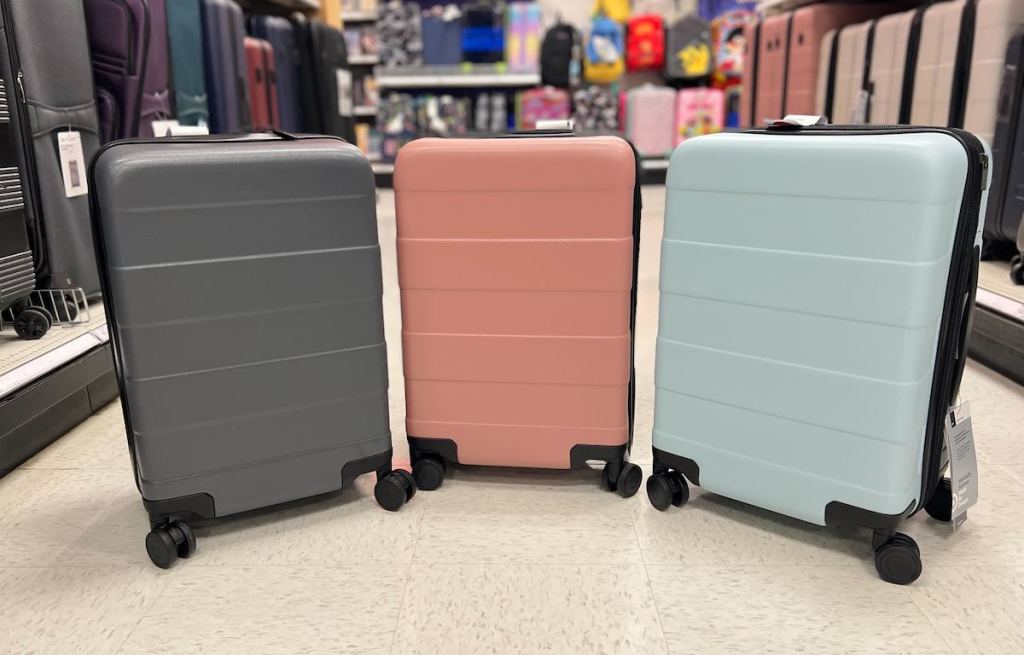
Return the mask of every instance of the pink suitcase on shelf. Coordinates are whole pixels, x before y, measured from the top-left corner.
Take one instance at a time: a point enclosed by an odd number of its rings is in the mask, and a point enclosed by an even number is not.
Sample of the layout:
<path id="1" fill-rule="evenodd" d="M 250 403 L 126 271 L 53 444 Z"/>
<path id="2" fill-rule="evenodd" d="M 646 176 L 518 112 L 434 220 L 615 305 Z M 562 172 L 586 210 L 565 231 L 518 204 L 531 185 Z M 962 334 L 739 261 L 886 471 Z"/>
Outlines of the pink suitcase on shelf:
<path id="1" fill-rule="evenodd" d="M 740 127 L 747 128 L 754 126 L 754 118 L 757 114 L 756 105 L 756 86 L 758 63 L 760 24 L 757 20 L 743 26 L 744 48 L 744 58 L 741 81 L 740 116 Z"/>
<path id="2" fill-rule="evenodd" d="M 876 21 L 870 21 L 847 26 L 841 29 L 836 38 L 836 46 L 837 50 L 835 79 L 834 83 L 831 122 L 841 124 L 845 123 L 856 124 L 864 123 L 867 104 L 864 94 L 864 84 L 866 68 L 869 64 L 868 59 L 869 46 Z"/>
<path id="3" fill-rule="evenodd" d="M 626 108 L 626 135 L 641 156 L 648 157 L 660 157 L 668 155 L 675 146 L 675 129 L 676 91 L 669 88 L 650 85 L 644 85 L 633 89 L 627 93 Z"/>
<path id="4" fill-rule="evenodd" d="M 402 148 L 394 175 L 408 436 L 418 488 L 437 489 L 449 463 L 563 469 L 585 467 L 588 460 L 606 461 L 601 485 L 628 497 L 639 487 L 643 473 L 626 459 L 631 441 L 634 390 L 632 358 L 640 200 L 635 152 L 619 137 L 582 137 L 560 134 L 482 139 L 420 139 Z"/>
<path id="5" fill-rule="evenodd" d="M 991 144 L 994 138 L 1007 47 L 1014 34 L 1024 23 L 1024 0 L 978 0 L 976 7 L 975 31 L 964 117 L 964 128 Z"/>
<path id="6" fill-rule="evenodd" d="M 725 94 L 721 89 L 703 88 L 680 89 L 676 97 L 676 117 L 675 144 L 677 145 L 688 138 L 719 132 L 723 129 L 725 120 Z"/>
<path id="7" fill-rule="evenodd" d="M 789 35 L 792 12 L 768 18 L 761 23 L 756 87 L 756 112 L 752 117 L 753 124 L 760 125 L 765 119 L 782 118 L 784 111 L 784 94 L 786 81 L 787 56 L 789 45 Z"/>
<path id="8" fill-rule="evenodd" d="M 810 114 L 814 113 L 823 38 L 830 31 L 846 25 L 866 20 L 897 9 L 906 3 L 893 2 L 873 3 L 830 3 L 816 4 L 800 8 L 793 13 L 789 47 L 785 102 L 781 114 Z"/>
<path id="9" fill-rule="evenodd" d="M 950 125 L 952 101 L 955 95 L 954 85 L 960 41 L 961 27 L 966 12 L 972 10 L 974 0 L 952 0 L 934 4 L 927 9 L 922 20 L 915 81 L 915 90 L 912 102 L 910 122 L 914 125 L 946 127 Z"/>

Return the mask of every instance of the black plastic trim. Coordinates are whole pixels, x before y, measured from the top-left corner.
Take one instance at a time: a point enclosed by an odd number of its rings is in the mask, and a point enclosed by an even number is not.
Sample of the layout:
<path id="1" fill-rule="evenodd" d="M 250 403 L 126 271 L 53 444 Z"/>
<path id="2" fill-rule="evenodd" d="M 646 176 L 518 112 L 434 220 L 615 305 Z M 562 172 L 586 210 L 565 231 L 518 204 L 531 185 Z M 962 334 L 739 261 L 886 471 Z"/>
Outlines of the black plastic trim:
<path id="1" fill-rule="evenodd" d="M 375 472 L 381 477 L 391 472 L 391 467 L 393 455 L 393 450 L 389 449 L 381 453 L 349 461 L 341 468 L 341 488 L 345 488 L 351 484 L 355 479 L 364 474 L 368 473 Z"/>
<path id="2" fill-rule="evenodd" d="M 445 438 L 435 438 L 417 437 L 409 435 L 407 439 L 409 444 L 411 460 L 415 462 L 426 454 L 438 455 L 450 463 L 458 463 L 458 448 L 457 444 L 454 440 Z"/>
<path id="3" fill-rule="evenodd" d="M 912 502 L 902 513 L 892 515 L 879 513 L 853 506 L 837 501 L 832 501 L 826 505 L 824 517 L 826 526 L 833 528 L 846 525 L 852 525 L 872 529 L 878 531 L 887 531 L 894 530 L 915 511 L 916 501 Z"/>
<path id="4" fill-rule="evenodd" d="M 826 86 L 826 93 L 823 111 L 826 118 L 832 121 L 832 115 L 834 102 L 839 46 L 839 40 L 842 29 L 837 29 L 832 41 L 829 62 L 828 76 Z"/>
<path id="5" fill-rule="evenodd" d="M 871 68 L 873 60 L 873 49 L 877 24 L 877 20 L 870 20 L 867 37 L 865 58 L 862 79 L 862 91 L 867 93 L 864 118 L 865 123 L 870 123 L 871 117 L 871 108 L 874 89 L 874 84 L 871 78 Z"/>
<path id="6" fill-rule="evenodd" d="M 656 448 L 652 448 L 653 458 L 653 472 L 659 473 L 671 468 L 681 473 L 695 486 L 700 486 L 700 468 L 696 461 L 673 453 Z"/>
<path id="7" fill-rule="evenodd" d="M 947 126 L 959 129 L 963 127 L 965 114 L 975 34 L 977 9 L 976 0 L 967 0 L 964 6 L 961 19 L 956 58 L 954 67 L 950 105 Z"/>
<path id="8" fill-rule="evenodd" d="M 927 3 L 915 11 L 908 37 L 907 51 L 905 60 L 898 120 L 899 124 L 909 124 L 912 110 L 913 95 L 915 86 L 917 62 L 919 54 L 921 29 L 924 15 L 931 3 Z"/>
<path id="9" fill-rule="evenodd" d="M 750 110 L 751 125 L 757 125 L 762 122 L 757 118 L 757 84 L 759 61 L 759 52 L 761 37 L 761 30 L 762 26 L 759 21 L 755 26 L 753 44 L 749 44 L 750 50 L 750 61 L 753 65 L 753 69 L 750 76 L 751 82 L 750 89 L 743 92 L 749 96 L 747 100 Z"/>
<path id="10" fill-rule="evenodd" d="M 595 445 L 577 444 L 570 449 L 570 469 L 577 469 L 587 468 L 587 461 L 600 461 L 622 463 L 627 462 L 628 449 L 626 445 Z"/>
<path id="11" fill-rule="evenodd" d="M 787 18 L 786 33 L 786 46 L 783 58 L 783 73 L 780 104 L 782 117 L 786 115 L 786 106 L 790 61 L 790 54 L 792 47 L 792 35 L 793 19 L 796 12 L 791 12 Z"/>
<path id="12" fill-rule="evenodd" d="M 204 492 L 190 495 L 155 501 L 143 498 L 143 504 L 150 518 L 151 527 L 156 527 L 175 520 L 188 521 L 212 519 L 217 517 L 214 498 Z"/>

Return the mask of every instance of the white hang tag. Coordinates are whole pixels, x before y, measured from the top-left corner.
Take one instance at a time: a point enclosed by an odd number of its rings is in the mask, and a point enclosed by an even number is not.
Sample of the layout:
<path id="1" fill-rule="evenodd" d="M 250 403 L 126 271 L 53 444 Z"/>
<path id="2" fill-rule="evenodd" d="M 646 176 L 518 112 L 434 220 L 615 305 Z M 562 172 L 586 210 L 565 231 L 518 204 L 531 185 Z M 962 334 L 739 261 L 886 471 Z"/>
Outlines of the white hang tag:
<path id="1" fill-rule="evenodd" d="M 59 131 L 58 136 L 58 143 L 59 155 L 66 195 L 69 199 L 89 193 L 86 175 L 86 171 L 80 132 L 76 131 Z"/>
<path id="2" fill-rule="evenodd" d="M 159 138 L 162 137 L 172 136 L 175 134 L 174 129 L 180 126 L 180 123 L 176 120 L 154 120 L 152 123 L 152 129 L 154 136 Z"/>
<path id="3" fill-rule="evenodd" d="M 353 115 L 354 108 L 353 97 L 353 78 L 350 71 L 342 69 L 336 69 L 336 75 L 338 98 L 338 114 L 343 117 L 348 117 Z"/>
<path id="4" fill-rule="evenodd" d="M 784 118 L 771 121 L 775 126 L 781 126 L 790 125 L 800 127 L 805 127 L 827 125 L 828 121 L 824 116 L 810 115 L 805 115 L 788 114 Z"/>
<path id="5" fill-rule="evenodd" d="M 964 403 L 945 415 L 945 436 L 949 452 L 949 463 L 952 498 L 952 525 L 954 532 L 966 521 L 968 509 L 978 501 L 978 469 L 970 410 L 968 403 Z"/>
<path id="6" fill-rule="evenodd" d="M 866 124 L 868 107 L 871 97 L 871 93 L 867 90 L 862 90 L 853 109 L 851 116 L 851 124 Z"/>

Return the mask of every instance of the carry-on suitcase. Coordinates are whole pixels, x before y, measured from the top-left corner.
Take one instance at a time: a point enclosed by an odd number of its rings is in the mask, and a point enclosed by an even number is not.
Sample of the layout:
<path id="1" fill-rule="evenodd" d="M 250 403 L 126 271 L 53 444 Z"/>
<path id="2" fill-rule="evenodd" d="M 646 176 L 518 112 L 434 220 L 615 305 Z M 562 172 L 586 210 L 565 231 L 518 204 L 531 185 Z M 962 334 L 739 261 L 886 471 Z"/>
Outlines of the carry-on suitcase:
<path id="1" fill-rule="evenodd" d="M 921 26 L 915 86 L 910 119 L 910 124 L 919 125 L 958 127 L 962 126 L 966 89 L 974 37 L 975 0 L 951 0 L 933 4 L 926 9 Z"/>
<path id="2" fill-rule="evenodd" d="M 81 288 L 89 297 L 100 291 L 88 218 L 88 205 L 85 166 L 99 147 L 99 132 L 84 11 L 81 3 L 62 0 L 2 0 L 2 8 L 6 49 L 0 57 L 6 57 L 10 78 L 5 80 L 8 114 L 19 135 L 16 145 L 25 163 L 21 189 L 27 201 L 29 234 L 36 266 L 36 283 L 39 288 L 58 289 Z M 66 167 L 61 165 L 61 150 L 68 154 Z M 74 151 L 79 143 L 81 156 Z"/>
<path id="3" fill-rule="evenodd" d="M 860 124 L 868 122 L 870 98 L 865 85 L 867 71 L 870 70 L 872 46 L 876 22 L 870 20 L 865 22 L 847 26 L 840 30 L 836 38 L 837 44 L 836 70 L 832 98 L 832 114 L 829 118 L 838 122 Z"/>
<path id="4" fill-rule="evenodd" d="M 171 95 L 165 0 L 85 0 L 84 4 L 94 76 L 97 92 L 99 116 L 103 141 L 138 136 L 153 136 L 152 121 L 168 119 L 173 115 Z"/>
<path id="5" fill-rule="evenodd" d="M 756 91 L 757 96 L 755 100 L 757 115 L 753 116 L 753 125 L 763 124 L 765 119 L 777 119 L 783 115 L 788 60 L 789 40 L 792 18 L 791 12 L 764 19 L 760 27 Z"/>
<path id="6" fill-rule="evenodd" d="M 200 4 L 201 0 L 166 0 L 168 39 L 173 80 L 176 114 L 176 120 L 183 125 L 208 127 L 210 122 L 203 57 L 202 14 Z"/>
<path id="7" fill-rule="evenodd" d="M 788 57 L 788 70 L 785 94 L 784 114 L 813 114 L 815 105 L 815 94 L 817 86 L 822 45 L 829 45 L 824 42 L 824 36 L 831 30 L 879 16 L 898 8 L 902 2 L 886 2 L 828 3 L 814 4 L 795 10 L 793 15 Z"/>
<path id="8" fill-rule="evenodd" d="M 236 133 L 249 129 L 251 121 L 249 93 L 243 41 L 245 35 L 242 11 L 233 0 L 203 0 L 203 41 L 205 68 L 210 116 L 210 132 L 215 133 Z"/>
<path id="9" fill-rule="evenodd" d="M 870 97 L 870 123 L 909 125 L 911 105 L 914 89 L 921 25 L 926 8 L 922 7 L 917 9 L 883 17 L 876 22 L 870 68 L 866 84 Z"/>
<path id="10" fill-rule="evenodd" d="M 833 110 L 833 99 L 838 51 L 838 29 L 833 29 L 823 35 L 819 51 L 818 73 L 815 96 L 815 110 L 812 115 L 831 117 Z"/>
<path id="11" fill-rule="evenodd" d="M 941 128 L 826 126 L 803 128 L 790 124 L 749 133 L 716 135 L 687 142 L 675 151 L 668 174 L 665 232 L 662 249 L 660 325 L 657 344 L 653 475 L 648 481 L 648 497 L 658 510 L 686 503 L 689 482 L 706 490 L 825 527 L 853 524 L 874 530 L 875 564 L 883 580 L 906 585 L 921 574 L 920 554 L 912 538 L 895 532 L 901 521 L 923 507 L 934 517 L 950 521 L 952 498 L 945 469 L 944 422 L 956 403 L 978 274 L 981 226 L 990 174 L 986 146 L 970 133 Z"/>
<path id="12" fill-rule="evenodd" d="M 625 135 L 642 157 L 663 157 L 668 155 L 675 146 L 676 91 L 670 88 L 646 84 L 628 91 L 626 100 Z"/>
<path id="13" fill-rule="evenodd" d="M 1016 31 L 1024 25 L 1024 0 L 977 0 L 975 15 L 975 32 L 970 64 L 962 126 L 990 144 L 994 136 L 997 116 L 999 112 L 998 104 L 1003 77 L 1006 49 Z"/>
<path id="14" fill-rule="evenodd" d="M 760 33 L 761 23 L 755 20 L 743 26 L 744 54 L 741 82 L 740 117 L 740 127 L 748 128 L 760 123 L 756 106 L 757 90 L 757 77 Z"/>
<path id="15" fill-rule="evenodd" d="M 250 27 L 254 36 L 270 42 L 274 53 L 275 63 L 276 87 L 281 128 L 286 131 L 299 132 L 305 130 L 300 85 L 303 60 L 293 24 L 284 18 L 275 16 L 256 15 L 251 18 Z"/>
<path id="16" fill-rule="evenodd" d="M 377 471 L 376 497 L 388 509 L 397 510 L 415 491 L 410 474 L 391 470 L 387 367 L 383 325 L 381 268 L 372 170 L 356 147 L 329 137 L 264 136 L 181 138 L 119 142 L 102 149 L 89 169 L 93 188 L 92 218 L 104 284 L 105 306 L 136 480 L 153 528 L 145 540 L 152 562 L 165 568 L 196 549 L 189 521 L 219 517 L 338 490 L 362 474 Z M 282 323 L 303 325 L 302 339 L 276 338 Z M 188 189 L 188 202 L 182 204 L 181 189 Z"/>
<path id="17" fill-rule="evenodd" d="M 299 42 L 303 52 L 304 62 L 302 68 L 306 131 L 338 136 L 350 141 L 355 141 L 354 120 L 353 77 L 348 67 L 346 43 L 342 32 L 318 20 L 312 20 L 295 22 Z"/>
<path id="18" fill-rule="evenodd" d="M 676 97 L 674 146 L 687 139 L 721 131 L 725 125 L 725 93 L 720 89 L 698 88 L 679 89 Z"/>
<path id="19" fill-rule="evenodd" d="M 490 139 L 420 139 L 401 149 L 395 170 L 399 281 L 401 289 L 407 428 L 417 487 L 430 490 L 440 486 L 447 466 L 454 463 L 563 469 L 585 467 L 587 460 L 606 461 L 601 485 L 626 497 L 635 493 L 643 479 L 640 469 L 627 461 L 633 421 L 632 343 L 636 296 L 636 250 L 639 244 L 640 206 L 636 156 L 629 144 L 619 138 L 539 134 Z M 479 220 L 481 208 L 486 208 L 487 220 Z"/>
<path id="20" fill-rule="evenodd" d="M 994 163 L 992 190 L 985 221 L 983 257 L 996 257 L 1017 254 L 1017 239 L 1024 214 L 1024 27 L 1011 40 L 1006 52 L 1003 78 L 999 102 L 999 113 L 992 147 Z M 1019 273 L 1012 271 L 1012 277 L 1017 278 Z"/>
<path id="21" fill-rule="evenodd" d="M 280 128 L 280 121 L 278 112 L 274 52 L 269 42 L 252 37 L 245 37 L 244 42 L 250 92 L 252 126 L 255 131 L 267 130 Z"/>

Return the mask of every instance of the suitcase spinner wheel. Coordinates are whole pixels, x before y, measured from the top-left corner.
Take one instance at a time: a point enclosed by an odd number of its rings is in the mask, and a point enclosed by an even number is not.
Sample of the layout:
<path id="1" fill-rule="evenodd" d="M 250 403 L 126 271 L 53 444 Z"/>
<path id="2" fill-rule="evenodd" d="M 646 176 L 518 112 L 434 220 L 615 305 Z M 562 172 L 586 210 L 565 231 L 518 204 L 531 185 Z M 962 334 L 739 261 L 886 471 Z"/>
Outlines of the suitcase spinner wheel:
<path id="1" fill-rule="evenodd" d="M 890 534 L 875 532 L 872 544 L 875 550 L 875 566 L 879 575 L 884 581 L 894 584 L 906 585 L 916 581 L 922 571 L 922 565 L 919 546 L 912 538 L 905 534 L 896 532 Z"/>
<path id="2" fill-rule="evenodd" d="M 53 321 L 52 315 L 45 308 L 34 306 L 28 306 L 16 312 L 13 326 L 17 335 L 23 340 L 37 340 L 43 337 L 49 330 Z"/>
<path id="3" fill-rule="evenodd" d="M 401 469 L 397 469 L 389 473 L 382 475 L 378 474 L 378 479 L 374 489 L 374 496 L 380 506 L 389 511 L 398 511 L 402 506 L 413 498 L 417 490 L 417 482 L 411 474 Z"/>
<path id="4" fill-rule="evenodd" d="M 169 569 L 178 558 L 187 559 L 196 551 L 196 538 L 194 532 L 188 524 L 182 521 L 172 521 L 163 525 L 154 527 L 146 537 L 145 542 L 147 553 L 154 564 L 160 568 Z"/>
<path id="5" fill-rule="evenodd" d="M 606 463 L 600 478 L 600 485 L 602 489 L 617 493 L 624 498 L 629 498 L 635 495 L 643 482 L 643 473 L 641 467 L 627 461 L 619 462 L 611 461 Z"/>
<path id="6" fill-rule="evenodd" d="M 1010 275 L 1010 279 L 1017 285 L 1024 285 L 1024 256 L 1018 255 L 1011 259 L 1010 266 L 1011 266 Z"/>

